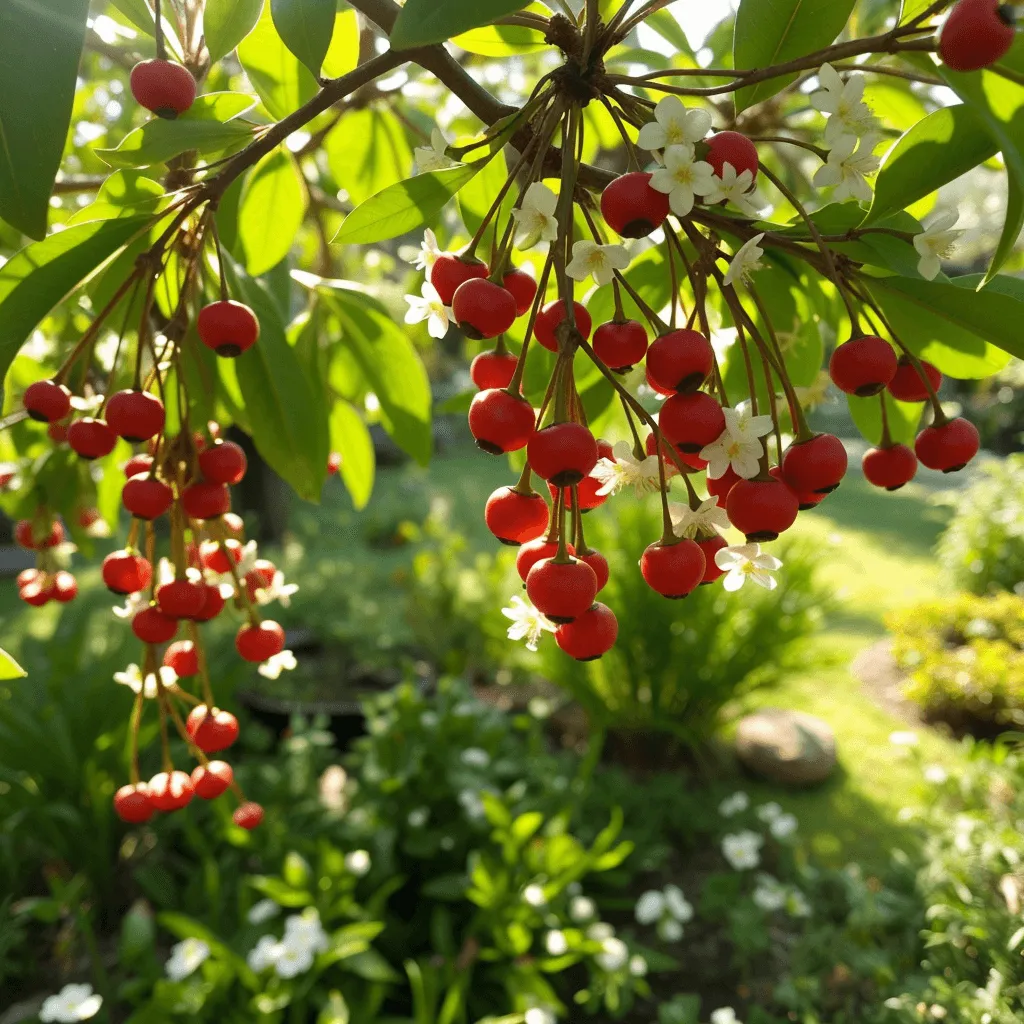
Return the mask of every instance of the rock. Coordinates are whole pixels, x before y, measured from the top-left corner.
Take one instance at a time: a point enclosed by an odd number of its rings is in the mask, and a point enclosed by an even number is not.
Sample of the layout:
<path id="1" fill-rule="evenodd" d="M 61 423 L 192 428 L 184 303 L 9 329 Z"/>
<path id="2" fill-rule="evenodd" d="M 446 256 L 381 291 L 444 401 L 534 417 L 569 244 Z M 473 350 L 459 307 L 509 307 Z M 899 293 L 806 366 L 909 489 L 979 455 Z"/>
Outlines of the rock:
<path id="1" fill-rule="evenodd" d="M 811 785 L 825 780 L 832 773 L 837 761 L 835 734 L 830 727 L 820 719 L 800 711 L 766 708 L 742 718 L 737 728 L 735 745 L 738 758 L 749 770 L 774 782 L 792 785 Z"/>

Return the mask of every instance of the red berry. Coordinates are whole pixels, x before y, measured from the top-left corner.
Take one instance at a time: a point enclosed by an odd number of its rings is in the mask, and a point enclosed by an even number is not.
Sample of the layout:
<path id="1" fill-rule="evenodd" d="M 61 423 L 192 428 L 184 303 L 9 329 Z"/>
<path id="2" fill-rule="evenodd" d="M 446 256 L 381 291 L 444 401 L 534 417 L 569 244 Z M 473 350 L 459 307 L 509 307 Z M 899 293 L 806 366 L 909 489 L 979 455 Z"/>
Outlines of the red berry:
<path id="1" fill-rule="evenodd" d="M 469 280 L 488 278 L 489 270 L 486 264 L 475 260 L 467 261 L 454 254 L 444 253 L 437 258 L 429 272 L 429 280 L 437 292 L 444 306 L 451 306 L 454 295 L 460 285 Z"/>
<path id="2" fill-rule="evenodd" d="M 959 0 L 950 13 L 939 34 L 939 55 L 945 65 L 953 70 L 963 72 L 979 70 L 993 64 L 1006 54 L 1015 39 L 1014 15 L 1012 6 L 997 0 Z"/>
<path id="3" fill-rule="evenodd" d="M 701 584 L 709 584 L 714 582 L 724 574 L 724 570 L 718 567 L 715 558 L 716 553 L 728 546 L 726 539 L 717 534 L 711 538 L 699 539 L 696 542 L 705 556 L 705 569 Z"/>
<path id="4" fill-rule="evenodd" d="M 233 781 L 233 771 L 230 765 L 223 761 L 215 760 L 196 767 L 191 774 L 191 779 L 196 796 L 207 801 L 218 797 L 229 788 Z"/>
<path id="5" fill-rule="evenodd" d="M 516 303 L 517 316 L 522 316 L 530 310 L 535 299 L 538 286 L 536 280 L 529 274 L 522 270 L 514 269 L 503 275 L 502 286 L 513 295 Z"/>
<path id="6" fill-rule="evenodd" d="M 210 621 L 218 615 L 224 607 L 225 601 L 217 587 L 209 584 L 204 584 L 205 598 L 202 608 L 194 617 L 195 622 L 203 622 Z"/>
<path id="7" fill-rule="evenodd" d="M 80 509 L 78 516 L 78 522 L 80 527 L 87 530 L 101 521 L 102 517 L 98 509 L 92 507 Z"/>
<path id="8" fill-rule="evenodd" d="M 714 363 L 714 354 L 710 343 L 704 335 L 691 329 L 683 328 L 657 338 L 648 349 L 646 367 L 648 381 L 656 391 L 667 395 L 677 392 L 687 393 L 698 390 L 712 370 Z"/>
<path id="9" fill-rule="evenodd" d="M 536 608 L 555 623 L 569 622 L 585 612 L 594 602 L 597 591 L 597 578 L 593 569 L 584 562 L 574 559 L 561 563 L 554 558 L 546 558 L 536 563 L 530 570 L 526 580 L 527 595 Z"/>
<path id="10" fill-rule="evenodd" d="M 703 552 L 694 540 L 686 539 L 674 543 L 666 544 L 661 541 L 653 543 L 645 549 L 640 562 L 641 572 L 648 585 L 658 593 L 672 599 L 684 598 L 697 587 L 703 579 L 706 566 Z"/>
<path id="11" fill-rule="evenodd" d="M 695 454 L 719 438 L 726 429 L 725 418 L 720 404 L 709 394 L 698 391 L 688 394 L 673 394 L 664 401 L 658 420 L 659 426 L 665 438 L 681 451 Z"/>
<path id="12" fill-rule="evenodd" d="M 909 358 L 904 355 L 898 359 L 896 373 L 887 386 L 890 394 L 898 400 L 909 402 L 925 402 L 931 397 L 928 387 Z M 921 366 L 934 391 L 938 392 L 943 379 L 940 371 L 930 363 L 920 359 Z"/>
<path id="13" fill-rule="evenodd" d="M 42 380 L 34 383 L 27 388 L 23 397 L 23 405 L 32 419 L 41 422 L 54 423 L 65 418 L 71 412 L 71 393 L 67 387 L 52 380 Z"/>
<path id="14" fill-rule="evenodd" d="M 194 790 L 190 776 L 183 771 L 176 770 L 169 772 L 160 772 L 148 782 L 149 800 L 154 809 L 169 812 L 183 808 L 190 803 L 194 795 Z"/>
<path id="15" fill-rule="evenodd" d="M 902 444 L 894 444 L 886 448 L 872 448 L 865 452 L 862 458 L 862 468 L 865 478 L 872 484 L 890 491 L 898 490 L 915 477 L 918 461 L 912 449 Z"/>
<path id="16" fill-rule="evenodd" d="M 500 352 L 496 350 L 479 353 L 473 360 L 470 367 L 470 375 L 475 385 L 481 390 L 507 388 L 512 380 L 518 360 L 516 356 L 509 352 Z"/>
<path id="17" fill-rule="evenodd" d="M 577 499 L 580 510 L 586 512 L 603 505 L 608 500 L 608 495 L 598 493 L 604 486 L 602 481 L 588 474 L 577 485 Z M 613 447 L 607 442 L 601 439 L 597 440 L 598 460 L 605 459 L 611 462 L 615 462 Z M 564 498 L 567 508 L 571 506 L 572 496 L 570 488 L 564 488 Z M 558 487 L 549 482 L 548 486 L 552 499 L 556 501 L 559 491 Z"/>
<path id="18" fill-rule="evenodd" d="M 752 173 L 752 183 L 758 172 L 759 161 L 756 147 L 750 139 L 739 133 L 731 131 L 721 131 L 705 141 L 709 151 L 704 158 L 710 164 L 718 177 L 722 177 L 724 166 L 727 162 L 735 169 L 737 176 L 748 170 Z"/>
<path id="19" fill-rule="evenodd" d="M 725 507 L 729 493 L 735 485 L 743 479 L 729 465 L 721 477 L 715 478 L 707 477 L 706 484 L 709 495 L 717 498 L 719 505 Z"/>
<path id="20" fill-rule="evenodd" d="M 341 467 L 342 463 L 342 454 L 337 452 L 333 452 L 329 454 L 327 462 L 327 471 L 328 475 L 333 475 L 337 474 Z"/>
<path id="21" fill-rule="evenodd" d="M 118 438 L 103 420 L 85 417 L 76 421 L 69 426 L 67 433 L 67 440 L 72 449 L 81 457 L 90 460 L 106 456 L 112 451 Z"/>
<path id="22" fill-rule="evenodd" d="M 230 573 L 232 563 L 236 565 L 242 560 L 242 546 L 238 540 L 229 539 L 224 542 L 224 548 L 218 541 L 203 541 L 200 547 L 199 554 L 200 561 L 203 567 L 218 574 L 225 574 Z"/>
<path id="23" fill-rule="evenodd" d="M 145 520 L 153 520 L 165 514 L 173 503 L 173 492 L 167 484 L 150 476 L 144 477 L 133 477 L 126 482 L 122 491 L 122 503 L 129 512 L 138 518 Z"/>
<path id="24" fill-rule="evenodd" d="M 277 570 L 273 563 L 265 559 L 258 559 L 254 564 L 253 568 L 247 575 L 245 580 L 250 600 L 255 600 L 256 591 L 270 587 L 273 583 Z"/>
<path id="25" fill-rule="evenodd" d="M 611 609 L 601 603 L 596 603 L 571 622 L 560 625 L 555 634 L 556 642 L 562 651 L 579 661 L 591 661 L 599 658 L 614 646 L 618 631 L 617 619 Z"/>
<path id="26" fill-rule="evenodd" d="M 566 307 L 564 301 L 556 299 L 543 306 L 539 312 L 534 325 L 534 336 L 542 346 L 552 352 L 558 353 L 559 344 L 555 329 L 566 319 Z M 589 339 L 592 327 L 592 321 L 589 313 L 583 305 L 574 301 L 573 306 L 576 327 L 585 340 Z"/>
<path id="27" fill-rule="evenodd" d="M 62 570 L 55 574 L 52 584 L 52 595 L 55 600 L 61 603 L 67 603 L 75 599 L 78 593 L 78 582 L 72 573 Z"/>
<path id="28" fill-rule="evenodd" d="M 37 581 L 43 575 L 39 569 L 33 567 L 21 571 L 16 578 L 16 584 L 19 589 Z"/>
<path id="29" fill-rule="evenodd" d="M 459 286 L 452 300 L 452 310 L 456 321 L 467 336 L 475 340 L 494 338 L 508 330 L 516 319 L 516 301 L 512 294 L 501 286 L 485 279 L 472 279 Z"/>
<path id="30" fill-rule="evenodd" d="M 199 670 L 199 660 L 194 644 L 190 641 L 182 641 L 171 644 L 166 650 L 162 660 L 163 665 L 172 669 L 179 678 L 188 678 L 196 675 Z"/>
<path id="31" fill-rule="evenodd" d="M 47 433 L 51 440 L 56 444 L 61 444 L 66 442 L 68 438 L 68 425 L 63 423 L 51 423 L 47 429 Z"/>
<path id="32" fill-rule="evenodd" d="M 516 559 L 516 568 L 520 577 L 525 583 L 530 571 L 536 563 L 544 559 L 552 558 L 557 554 L 558 546 L 557 542 L 550 542 L 542 537 L 525 543 L 519 549 Z M 567 544 L 567 553 L 574 556 L 575 552 L 573 544 Z"/>
<path id="33" fill-rule="evenodd" d="M 215 707 L 211 709 L 204 705 L 197 705 L 191 710 L 186 721 L 186 731 L 197 747 L 205 753 L 214 753 L 228 748 L 235 743 L 239 734 L 239 725 L 236 717 L 229 712 Z"/>
<path id="34" fill-rule="evenodd" d="M 526 446 L 534 432 L 535 422 L 535 411 L 525 397 L 513 395 L 502 389 L 488 389 L 477 394 L 471 404 L 468 418 L 469 426 L 479 448 L 491 454 L 500 454 L 521 449 Z"/>
<path id="35" fill-rule="evenodd" d="M 762 542 L 774 540 L 795 522 L 799 509 L 799 497 L 783 480 L 771 478 L 767 480 L 740 480 L 730 489 L 726 503 L 726 509 L 730 522 L 745 535 L 748 542 Z"/>
<path id="36" fill-rule="evenodd" d="M 548 527 L 548 507 L 542 496 L 532 489 L 525 494 L 510 485 L 496 489 L 490 496 L 485 506 L 485 521 L 488 528 L 503 544 L 518 545 L 541 536 Z"/>
<path id="37" fill-rule="evenodd" d="M 847 453 L 841 441 L 832 434 L 819 434 L 808 440 L 793 443 L 785 450 L 781 469 L 785 481 L 796 493 L 811 492 L 817 494 L 826 494 L 837 488 L 846 472 L 848 461 Z"/>
<path id="38" fill-rule="evenodd" d="M 113 552 L 106 556 L 102 565 L 102 576 L 105 584 L 114 593 L 124 595 L 138 592 L 146 588 L 152 580 L 152 566 L 148 559 L 125 550 Z"/>
<path id="39" fill-rule="evenodd" d="M 915 443 L 915 451 L 920 463 L 930 469 L 950 473 L 963 469 L 978 452 L 980 445 L 980 436 L 977 429 L 970 421 L 957 417 L 942 424 L 927 427 L 918 434 Z"/>
<path id="40" fill-rule="evenodd" d="M 650 182 L 652 175 L 646 172 L 630 172 L 615 178 L 602 192 L 600 203 L 602 215 L 609 226 L 619 235 L 629 238 L 640 238 L 648 235 L 663 224 L 669 213 L 669 196 L 652 188 Z"/>
<path id="41" fill-rule="evenodd" d="M 697 470 L 704 470 L 708 464 L 706 460 L 701 459 L 698 454 L 683 451 L 670 445 L 664 439 L 661 446 L 661 455 L 665 464 L 666 475 L 678 472 L 678 468 L 672 457 L 673 451 L 680 461 Z M 645 449 L 648 456 L 655 455 L 658 449 L 653 431 L 647 434 L 645 441 Z"/>
<path id="42" fill-rule="evenodd" d="M 208 304 L 200 310 L 196 323 L 197 332 L 202 343 L 222 357 L 235 358 L 253 346 L 259 338 L 259 322 L 253 310 L 245 304 L 232 300 L 223 300 Z"/>
<path id="43" fill-rule="evenodd" d="M 580 554 L 579 559 L 589 565 L 594 572 L 597 579 L 597 591 L 600 592 L 606 585 L 608 581 L 610 573 L 609 566 L 606 558 L 598 551 L 594 549 L 589 549 L 584 553 Z"/>
<path id="44" fill-rule="evenodd" d="M 237 484 L 244 478 L 247 468 L 247 460 L 244 450 L 233 441 L 218 441 L 198 454 L 198 462 L 200 470 L 205 480 L 210 483 L 233 485 Z"/>
<path id="45" fill-rule="evenodd" d="M 156 599 L 161 612 L 174 619 L 195 619 L 202 612 L 206 597 L 206 585 L 201 582 L 195 582 L 185 579 L 178 579 L 164 584 L 156 589 Z"/>
<path id="46" fill-rule="evenodd" d="M 154 605 L 137 612 L 132 621 L 132 629 L 135 635 L 145 643 L 159 644 L 171 641 L 177 632 L 178 624 L 177 619 L 169 617 Z"/>
<path id="47" fill-rule="evenodd" d="M 54 590 L 51 582 L 45 574 L 40 574 L 35 580 L 19 588 L 19 597 L 26 603 L 33 607 L 42 607 L 54 597 Z"/>
<path id="48" fill-rule="evenodd" d="M 239 806 L 233 813 L 232 817 L 235 824 L 246 830 L 253 830 L 262 822 L 264 815 L 264 809 L 259 803 L 248 801 Z"/>
<path id="49" fill-rule="evenodd" d="M 784 475 L 781 465 L 769 468 L 769 474 L 773 479 L 787 484 L 797 497 L 799 511 L 806 511 L 814 508 L 824 500 L 830 492 L 819 492 L 811 490 L 798 490 L 791 485 Z"/>
<path id="50" fill-rule="evenodd" d="M 114 796 L 113 803 L 115 812 L 122 821 L 134 824 L 144 823 L 152 817 L 155 809 L 150 800 L 148 786 L 141 782 L 136 785 L 125 785 L 118 789 Z"/>
<path id="51" fill-rule="evenodd" d="M 646 331 L 642 324 L 633 320 L 607 322 L 598 327 L 593 336 L 593 348 L 596 355 L 608 368 L 621 373 L 627 371 L 644 358 L 648 347 L 648 339 Z"/>
<path id="52" fill-rule="evenodd" d="M 236 648 L 243 659 L 250 662 L 262 662 L 279 653 L 284 649 L 285 640 L 284 631 L 279 624 L 271 620 L 265 620 L 259 624 L 240 627 L 235 640 Z"/>
<path id="53" fill-rule="evenodd" d="M 563 422 L 550 425 L 537 432 L 531 437 L 527 446 L 527 455 L 530 466 L 538 476 L 560 487 L 566 487 L 578 483 L 590 474 L 597 462 L 598 452 L 596 440 L 588 429 L 580 424 L 572 422 Z"/>
<path id="54" fill-rule="evenodd" d="M 144 391 L 125 390 L 110 396 L 105 409 L 105 417 L 107 424 L 114 433 L 133 443 L 140 443 L 160 433 L 165 423 L 165 412 L 163 403 L 159 398 Z"/>
<path id="55" fill-rule="evenodd" d="M 33 520 L 21 520 L 16 523 L 14 534 L 15 540 L 18 545 L 30 550 L 41 550 L 53 547 L 63 542 L 66 534 L 62 525 L 59 520 L 52 520 L 48 526 L 37 527 Z"/>
<path id="56" fill-rule="evenodd" d="M 136 64 L 131 71 L 130 86 L 133 96 L 140 105 L 163 118 L 174 119 L 192 106 L 196 96 L 196 81 L 188 69 L 179 64 L 164 59 L 149 59 Z"/>
<path id="57" fill-rule="evenodd" d="M 230 493 L 226 485 L 206 482 L 192 484 L 184 489 L 181 496 L 182 505 L 189 518 L 205 520 L 217 518 L 230 510 Z"/>
<path id="58" fill-rule="evenodd" d="M 147 454 L 137 454 L 127 461 L 123 468 L 125 476 L 130 479 L 134 477 L 148 475 L 151 471 L 153 464 L 153 457 Z"/>
<path id="59" fill-rule="evenodd" d="M 880 337 L 867 335 L 852 339 L 836 348 L 830 358 L 829 372 L 832 380 L 839 389 L 848 394 L 853 394 L 859 397 L 869 397 L 880 393 L 894 378 L 897 368 L 897 359 L 892 347 Z"/>

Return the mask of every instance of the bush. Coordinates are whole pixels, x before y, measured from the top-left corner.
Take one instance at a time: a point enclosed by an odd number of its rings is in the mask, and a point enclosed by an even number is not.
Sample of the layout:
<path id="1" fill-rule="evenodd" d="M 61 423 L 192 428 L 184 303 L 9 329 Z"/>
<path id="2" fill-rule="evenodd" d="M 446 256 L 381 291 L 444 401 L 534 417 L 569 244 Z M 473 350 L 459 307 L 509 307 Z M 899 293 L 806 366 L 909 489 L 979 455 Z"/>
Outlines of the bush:
<path id="1" fill-rule="evenodd" d="M 986 598 L 965 594 L 952 601 L 928 602 L 891 615 L 888 621 L 894 635 L 894 655 L 898 663 L 912 675 L 906 694 L 922 705 L 927 717 L 962 728 L 979 723 L 1000 726 L 1024 724 L 1024 597 L 1005 593 Z"/>

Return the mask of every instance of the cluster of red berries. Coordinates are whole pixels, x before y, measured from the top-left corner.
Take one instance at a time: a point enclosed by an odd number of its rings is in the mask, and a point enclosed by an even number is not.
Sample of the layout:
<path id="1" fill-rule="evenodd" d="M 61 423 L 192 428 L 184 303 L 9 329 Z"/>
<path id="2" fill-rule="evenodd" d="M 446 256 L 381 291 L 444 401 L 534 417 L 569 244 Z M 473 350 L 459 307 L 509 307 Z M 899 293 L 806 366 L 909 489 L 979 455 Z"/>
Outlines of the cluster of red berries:
<path id="1" fill-rule="evenodd" d="M 16 582 L 21 600 L 34 607 L 40 607 L 52 601 L 67 603 L 75 599 L 78 592 L 77 581 L 72 573 L 60 567 L 54 551 L 65 541 L 66 534 L 62 523 L 48 514 L 45 508 L 41 508 L 34 519 L 18 521 L 15 525 L 14 536 L 15 542 L 21 547 L 37 553 L 37 567 L 24 569 L 18 576 Z"/>

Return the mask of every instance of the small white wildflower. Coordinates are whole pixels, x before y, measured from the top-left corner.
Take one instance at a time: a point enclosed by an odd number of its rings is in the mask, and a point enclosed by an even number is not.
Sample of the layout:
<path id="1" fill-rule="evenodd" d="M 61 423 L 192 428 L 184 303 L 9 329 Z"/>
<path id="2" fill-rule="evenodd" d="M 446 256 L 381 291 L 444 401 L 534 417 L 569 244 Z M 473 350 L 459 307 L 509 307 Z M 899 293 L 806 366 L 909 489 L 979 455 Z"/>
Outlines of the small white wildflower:
<path id="1" fill-rule="evenodd" d="M 192 975 L 210 955 L 210 948 L 207 943 L 195 938 L 188 938 L 172 946 L 170 957 L 165 964 L 165 970 L 169 979 L 173 981 L 180 981 Z"/>
<path id="2" fill-rule="evenodd" d="M 717 1009 L 711 1013 L 710 1020 L 710 1024 L 743 1024 L 738 1019 L 732 1007 L 723 1007 Z"/>
<path id="3" fill-rule="evenodd" d="M 712 177 L 709 190 L 704 197 L 706 204 L 713 205 L 726 201 L 730 202 L 746 215 L 755 218 L 759 216 L 764 204 L 757 195 L 754 189 L 754 180 L 752 171 L 748 168 L 738 173 L 731 163 L 726 162 L 723 166 L 720 176 L 716 175 Z"/>
<path id="4" fill-rule="evenodd" d="M 405 299 L 409 306 L 404 319 L 406 324 L 415 324 L 427 321 L 429 336 L 439 340 L 445 337 L 451 320 L 450 311 L 445 306 L 433 285 L 426 281 L 421 286 L 421 296 L 406 294 Z"/>
<path id="5" fill-rule="evenodd" d="M 811 94 L 810 101 L 813 107 L 828 116 L 825 132 L 825 141 L 831 147 L 843 136 L 859 137 L 876 128 L 878 123 L 868 106 L 863 101 L 866 77 L 862 74 L 852 74 L 844 81 L 832 66 L 827 63 L 821 67 L 818 76 L 822 89 Z"/>
<path id="6" fill-rule="evenodd" d="M 636 954 L 629 959 L 629 971 L 632 976 L 637 977 L 645 977 L 648 972 L 649 966 L 646 960 L 643 956 Z"/>
<path id="7" fill-rule="evenodd" d="M 524 1024 L 557 1024 L 557 1017 L 553 1010 L 545 1006 L 533 1006 L 526 1010 L 524 1016 Z"/>
<path id="8" fill-rule="evenodd" d="M 429 271 L 442 253 L 438 245 L 436 235 L 432 229 L 426 228 L 420 247 L 411 261 L 418 270 Z"/>
<path id="9" fill-rule="evenodd" d="M 246 916 L 246 920 L 251 924 L 261 924 L 275 917 L 280 911 L 279 905 L 272 899 L 266 898 L 259 901 L 250 908 Z"/>
<path id="10" fill-rule="evenodd" d="M 522 894 L 524 902 L 533 907 L 540 907 L 545 905 L 547 901 L 545 895 L 543 887 L 539 884 L 533 883 L 525 887 Z"/>
<path id="11" fill-rule="evenodd" d="M 664 152 L 664 166 L 653 172 L 650 181 L 651 188 L 668 195 L 671 212 L 679 217 L 689 216 L 693 208 L 696 196 L 707 196 L 716 190 L 713 166 L 705 161 L 696 160 L 693 145 L 672 145 Z"/>
<path id="12" fill-rule="evenodd" d="M 602 940 L 602 951 L 595 956 L 595 961 L 601 969 L 609 973 L 617 972 L 627 965 L 629 958 L 629 951 L 625 942 L 615 936 L 611 936 Z"/>
<path id="13" fill-rule="evenodd" d="M 749 830 L 745 830 L 740 832 L 724 836 L 722 840 L 722 853 L 731 866 L 737 870 L 744 870 L 757 867 L 760 862 L 760 849 L 763 844 L 763 836 Z"/>
<path id="14" fill-rule="evenodd" d="M 871 202 L 872 190 L 866 179 L 878 170 L 881 160 L 872 152 L 881 139 L 878 133 L 870 132 L 859 139 L 853 136 L 841 136 L 830 150 L 826 163 L 814 173 L 813 184 L 817 187 L 834 187 L 833 200 L 839 203 L 848 198 L 853 198 L 861 202 Z"/>
<path id="15" fill-rule="evenodd" d="M 509 640 L 525 640 L 527 649 L 535 652 L 543 632 L 555 632 L 558 627 L 548 619 L 531 604 L 516 594 L 510 600 L 510 606 L 501 610 L 503 615 L 513 621 L 506 632 Z"/>
<path id="16" fill-rule="evenodd" d="M 611 923 L 598 921 L 590 925 L 587 930 L 587 936 L 591 941 L 601 942 L 614 935 L 615 931 Z"/>
<path id="17" fill-rule="evenodd" d="M 516 246 L 521 249 L 529 248 L 541 241 L 551 242 L 557 239 L 559 229 L 555 213 L 557 206 L 557 196 L 550 188 L 541 182 L 534 182 L 527 189 L 519 208 L 513 209 L 512 216 L 517 223 Z"/>
<path id="18" fill-rule="evenodd" d="M 746 242 L 735 252 L 724 277 L 724 282 L 726 286 L 732 285 L 739 281 L 748 282 L 754 272 L 763 269 L 763 265 L 760 261 L 765 251 L 758 245 L 764 239 L 764 232 L 754 236 Z"/>
<path id="19" fill-rule="evenodd" d="M 281 950 L 280 944 L 274 936 L 262 936 L 247 956 L 247 963 L 250 969 L 256 973 L 260 973 L 272 967 L 276 962 Z"/>
<path id="20" fill-rule="evenodd" d="M 414 157 L 417 169 L 421 173 L 443 169 L 454 165 L 454 161 L 446 155 L 446 149 L 448 144 L 441 129 L 435 125 L 432 131 L 430 145 L 414 148 Z"/>
<path id="21" fill-rule="evenodd" d="M 282 978 L 289 979 L 309 971 L 313 966 L 315 959 L 315 953 L 310 946 L 299 943 L 282 942 L 277 945 L 276 956 L 273 962 L 275 973 Z"/>
<path id="22" fill-rule="evenodd" d="M 909 747 L 918 745 L 919 741 L 919 737 L 917 733 L 913 731 L 894 731 L 889 736 L 889 741 L 891 745 L 902 747 Z"/>
<path id="23" fill-rule="evenodd" d="M 788 813 L 782 813 L 772 820 L 769 826 L 769 830 L 774 838 L 781 841 L 791 837 L 797 830 L 799 822 L 795 815 Z"/>
<path id="24" fill-rule="evenodd" d="M 669 510 L 673 526 L 678 536 L 691 539 L 700 534 L 726 533 L 731 528 L 725 509 L 720 506 L 716 497 L 705 499 L 695 511 L 688 505 L 680 503 L 669 503 Z"/>
<path id="25" fill-rule="evenodd" d="M 141 671 L 137 664 L 132 663 L 122 672 L 115 673 L 113 677 L 117 683 L 128 686 L 136 695 L 142 692 L 144 699 L 156 699 L 158 692 L 157 673 L 148 673 L 144 680 Z M 174 670 L 167 666 L 160 666 L 158 670 L 160 683 L 169 691 L 177 691 L 177 676 Z"/>
<path id="26" fill-rule="evenodd" d="M 756 811 L 756 816 L 763 822 L 767 823 L 773 821 L 783 813 L 783 808 L 776 802 L 772 801 L 758 807 Z"/>
<path id="27" fill-rule="evenodd" d="M 136 614 L 148 607 L 150 603 L 149 597 L 141 592 L 126 595 L 124 606 L 116 606 L 112 609 L 115 616 L 122 619 L 130 619 L 134 618 Z"/>
<path id="28" fill-rule="evenodd" d="M 568 949 L 568 941 L 563 931 L 559 930 L 552 930 L 547 933 L 545 937 L 545 948 L 549 955 L 558 957 L 564 955 Z"/>
<path id="29" fill-rule="evenodd" d="M 667 912 L 676 920 L 684 924 L 692 920 L 694 913 L 694 908 L 686 899 L 684 893 L 677 885 L 667 885 L 664 890 Z"/>
<path id="30" fill-rule="evenodd" d="M 631 261 L 628 250 L 622 244 L 610 244 L 604 245 L 588 240 L 581 240 L 574 243 L 571 260 L 566 267 L 566 274 L 574 280 L 582 282 L 592 275 L 599 286 L 607 285 L 613 280 L 615 270 L 625 270 Z"/>
<path id="31" fill-rule="evenodd" d="M 298 584 L 286 584 L 284 573 L 277 569 L 269 586 L 258 588 L 255 593 L 256 603 L 261 606 L 267 605 L 276 600 L 284 607 L 290 607 L 290 597 L 299 590 Z"/>
<path id="32" fill-rule="evenodd" d="M 596 914 L 596 906 L 593 900 L 587 897 L 581 896 L 576 896 L 571 901 L 569 907 L 569 915 L 572 921 L 579 923 L 584 923 L 593 919 Z"/>
<path id="33" fill-rule="evenodd" d="M 601 482 L 603 486 L 597 490 L 597 495 L 614 495 L 627 486 L 633 486 L 636 496 L 640 499 L 644 494 L 659 490 L 660 480 L 657 455 L 652 455 L 639 459 L 635 456 L 632 445 L 626 441 L 618 441 L 613 447 L 613 459 L 601 458 L 589 475 Z"/>
<path id="34" fill-rule="evenodd" d="M 260 675 L 269 679 L 278 679 L 283 671 L 293 671 L 297 666 L 297 660 L 292 651 L 286 649 L 271 657 L 259 665 L 257 670 Z"/>
<path id="35" fill-rule="evenodd" d="M 90 984 L 68 984 L 63 987 L 60 992 L 45 999 L 39 1012 L 40 1021 L 48 1023 L 68 1024 L 89 1019 L 96 1015 L 102 1004 L 102 997 L 94 993 Z"/>
<path id="36" fill-rule="evenodd" d="M 721 816 L 726 817 L 731 817 L 738 813 L 742 813 L 748 809 L 750 804 L 750 800 L 748 794 L 738 790 L 737 792 L 728 797 L 721 802 L 718 809 Z"/>
<path id="37" fill-rule="evenodd" d="M 661 940 L 667 943 L 672 943 L 680 941 L 683 937 L 684 933 L 684 929 L 683 924 L 671 917 L 666 917 L 658 922 L 656 930 Z"/>
<path id="38" fill-rule="evenodd" d="M 770 913 L 777 911 L 785 907 L 789 893 L 786 887 L 771 875 L 761 874 L 758 879 L 758 883 L 752 897 L 754 902 L 760 909 Z"/>
<path id="39" fill-rule="evenodd" d="M 774 556 L 762 552 L 759 544 L 754 543 L 727 547 L 715 552 L 715 564 L 727 574 L 723 579 L 723 587 L 728 591 L 740 590 L 748 577 L 755 583 L 769 590 L 776 589 L 777 581 L 771 574 L 782 567 L 782 562 Z"/>
<path id="40" fill-rule="evenodd" d="M 461 752 L 460 757 L 461 762 L 468 766 L 482 769 L 488 767 L 490 763 L 490 756 L 487 751 L 480 748 L 467 748 Z"/>
<path id="41" fill-rule="evenodd" d="M 344 859 L 345 867 L 349 872 L 358 877 L 364 877 L 370 870 L 372 865 L 370 855 L 368 851 L 360 849 L 349 852 Z"/>
<path id="42" fill-rule="evenodd" d="M 652 924 L 661 918 L 665 909 L 665 898 L 663 892 L 656 890 L 652 890 L 643 893 L 638 899 L 634 909 L 636 920 L 641 924 Z"/>
<path id="43" fill-rule="evenodd" d="M 935 219 L 932 224 L 916 235 L 913 240 L 915 248 L 920 257 L 918 264 L 918 271 L 926 280 L 934 280 L 941 271 L 941 258 L 949 255 L 957 239 L 963 234 L 963 230 L 951 230 L 959 218 L 959 212 L 955 210 Z"/>
<path id="44" fill-rule="evenodd" d="M 654 110 L 655 120 L 642 126 L 638 136 L 637 144 L 642 150 L 657 151 L 680 145 L 692 145 L 705 137 L 711 126 L 712 120 L 710 113 L 702 108 L 686 108 L 678 97 L 669 95 L 660 100 Z"/>
<path id="45" fill-rule="evenodd" d="M 924 777 L 927 782 L 937 785 L 942 785 L 947 781 L 949 776 L 947 770 L 940 765 L 928 765 L 924 771 Z"/>

